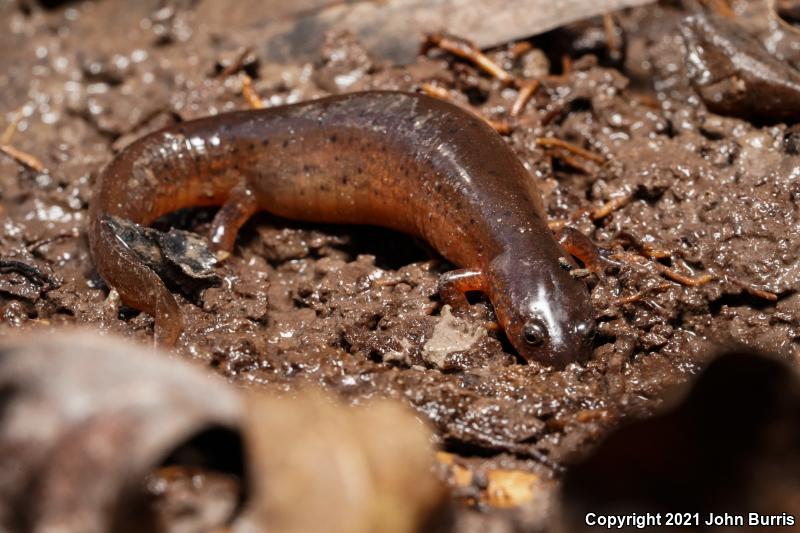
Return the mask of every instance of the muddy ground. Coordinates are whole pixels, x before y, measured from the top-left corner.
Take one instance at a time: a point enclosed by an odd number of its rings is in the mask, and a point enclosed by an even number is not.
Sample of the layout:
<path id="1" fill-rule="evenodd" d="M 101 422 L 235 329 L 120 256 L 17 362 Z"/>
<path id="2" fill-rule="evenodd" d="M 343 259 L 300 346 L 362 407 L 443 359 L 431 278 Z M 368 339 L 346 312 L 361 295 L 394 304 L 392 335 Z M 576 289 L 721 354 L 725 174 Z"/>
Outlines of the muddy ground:
<path id="1" fill-rule="evenodd" d="M 11 145 L 40 159 L 48 172 L 38 172 L 0 155 L 0 257 L 32 265 L 49 279 L 45 282 L 14 267 L 0 270 L 0 331 L 58 328 L 76 323 L 150 342 L 153 318 L 116 305 L 93 268 L 85 235 L 87 207 L 98 170 L 126 143 L 165 124 L 249 106 L 241 94 L 242 70 L 253 77 L 255 91 L 270 105 L 369 88 L 417 90 L 426 82 L 451 91 L 452 98 L 493 119 L 513 123 L 507 139 L 536 180 L 552 221 L 566 220 L 611 253 L 629 252 L 605 277 L 588 277 L 600 327 L 589 362 L 557 371 L 517 359 L 501 333 L 485 327 L 493 314 L 487 301 L 477 300 L 469 317 L 450 318 L 435 294 L 438 274 L 453 268 L 412 238 L 379 229 L 307 225 L 258 215 L 243 229 L 232 257 L 220 268 L 223 284 L 180 299 L 187 327 L 174 352 L 205 364 L 241 386 L 284 391 L 315 382 L 357 404 L 375 396 L 401 399 L 432 424 L 442 447 L 478 469 L 501 467 L 532 471 L 549 480 L 556 465 L 571 465 L 620 422 L 654 413 L 666 389 L 690 379 L 710 356 L 714 345 L 738 340 L 800 362 L 800 158 L 796 133 L 784 125 L 764 126 L 708 113 L 686 81 L 677 23 L 697 5 L 668 2 L 619 14 L 624 58 L 610 52 L 601 19 L 594 19 L 535 38 L 531 50 L 514 59 L 509 45 L 489 54 L 513 73 L 530 78 L 561 73 L 561 55 L 572 57 L 572 69 L 562 78 L 549 78 L 517 121 L 508 116 L 517 93 L 467 64 L 435 50 L 402 68 L 370 59 L 350 35 L 328 35 L 313 61 L 291 64 L 273 63 L 258 42 L 257 18 L 212 1 L 78 2 L 64 3 L 2 0 L 0 6 L 0 116 L 4 129 L 21 109 Z M 784 59 L 800 64 L 791 36 L 771 23 L 761 2 L 733 2 L 734 13 Z M 491 522 L 504 531 L 527 527 L 541 520 L 533 508 L 504 511 L 463 506 L 457 512 L 458 531 L 481 530 Z M 603 156 L 606 162 L 573 165 L 535 142 L 545 136 L 568 140 Z M 164 221 L 203 234 L 209 227 L 211 211 L 190 211 Z M 437 351 L 443 332 L 456 328 L 474 342 Z M 709 273 L 714 280 L 695 287 L 666 278 L 663 266 L 696 279 Z M 631 199 L 607 216 L 593 220 L 585 213 L 621 196 Z M 233 73 L 224 72 L 246 46 L 253 50 Z M 670 252 L 660 260 L 645 257 L 648 248 Z M 252 3 L 251 9 L 269 10 L 269 3 Z M 778 295 L 772 302 L 759 290 Z"/>

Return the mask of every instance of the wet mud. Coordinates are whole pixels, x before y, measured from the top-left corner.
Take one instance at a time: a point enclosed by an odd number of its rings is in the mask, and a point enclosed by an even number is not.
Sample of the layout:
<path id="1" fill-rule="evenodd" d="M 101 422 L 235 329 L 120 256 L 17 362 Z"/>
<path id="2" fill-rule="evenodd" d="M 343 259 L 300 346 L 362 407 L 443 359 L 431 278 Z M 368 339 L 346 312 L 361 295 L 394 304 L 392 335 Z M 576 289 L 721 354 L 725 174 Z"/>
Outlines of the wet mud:
<path id="1" fill-rule="evenodd" d="M 718 345 L 733 342 L 772 352 L 796 366 L 800 353 L 800 130 L 783 124 L 763 125 L 710 112 L 689 83 L 679 23 L 699 6 L 670 2 L 617 14 L 620 46 L 610 50 L 600 17 L 536 37 L 521 56 L 511 45 L 493 49 L 488 55 L 510 72 L 533 79 L 562 73 L 562 54 L 573 58 L 567 73 L 548 77 L 517 118 L 509 114 L 519 91 L 434 48 L 405 67 L 371 59 L 351 34 L 327 34 L 314 62 L 272 62 L 259 50 L 258 31 L 237 9 L 227 12 L 211 1 L 69 2 L 51 7 L 32 1 L 0 1 L 0 119 L 14 128 L 8 144 L 39 159 L 45 172 L 0 153 L 0 334 L 83 325 L 149 343 L 153 334 L 153 317 L 120 306 L 93 268 L 86 238 L 87 211 L 97 173 L 120 149 L 143 134 L 175 122 L 249 106 L 241 93 L 244 72 L 267 106 L 367 88 L 418 91 L 425 83 L 447 90 L 453 100 L 512 127 L 506 138 L 537 182 L 549 217 L 557 225 L 565 221 L 592 239 L 613 264 L 602 273 L 587 276 L 599 326 L 590 360 L 559 371 L 521 360 L 496 328 L 490 302 L 477 296 L 468 316 L 453 315 L 436 296 L 438 275 L 452 268 L 423 243 L 385 229 L 296 223 L 259 213 L 242 230 L 232 255 L 214 270 L 219 283 L 200 291 L 175 291 L 187 323 L 174 354 L 204 364 L 241 387 L 283 393 L 307 384 L 317 384 L 355 404 L 377 397 L 401 400 L 433 426 L 440 447 L 477 472 L 501 468 L 535 473 L 554 494 L 563 469 L 583 458 L 619 424 L 650 416 L 660 408 L 664 391 L 693 378 Z M 481 531 L 491 524 L 516 531 L 546 525 L 541 502 L 503 511 L 459 497 L 455 518 L 457 531 Z M 800 66 L 789 36 L 754 2 L 733 2 L 734 12 L 772 54 Z M 154 226 L 207 234 L 213 210 L 188 210 L 167 217 Z M 198 487 L 173 479 L 154 483 L 161 508 L 169 510 Z M 596 158 L 569 157 L 540 140 L 560 138 L 590 151 Z"/>

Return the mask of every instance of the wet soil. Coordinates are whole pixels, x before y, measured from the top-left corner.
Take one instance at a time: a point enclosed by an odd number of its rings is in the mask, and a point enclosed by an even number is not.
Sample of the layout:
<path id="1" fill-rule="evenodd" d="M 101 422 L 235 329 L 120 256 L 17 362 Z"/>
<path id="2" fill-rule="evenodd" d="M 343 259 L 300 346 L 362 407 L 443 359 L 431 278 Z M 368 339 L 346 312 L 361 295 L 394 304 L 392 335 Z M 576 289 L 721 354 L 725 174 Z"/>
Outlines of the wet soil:
<path id="1" fill-rule="evenodd" d="M 536 180 L 551 219 L 567 220 L 618 260 L 605 276 L 588 278 L 600 327 L 589 362 L 559 371 L 520 362 L 501 333 L 486 325 L 493 318 L 490 304 L 478 297 L 469 316 L 452 316 L 435 295 L 438 274 L 452 268 L 423 243 L 382 229 L 309 225 L 258 214 L 242 231 L 234 253 L 218 271 L 223 283 L 198 294 L 180 296 L 187 327 L 174 352 L 205 364 L 242 386 L 283 392 L 311 382 L 358 403 L 374 397 L 399 398 L 433 426 L 442 447 L 479 469 L 497 467 L 530 470 L 548 479 L 579 459 L 622 421 L 649 416 L 661 405 L 663 392 L 695 375 L 718 344 L 741 342 L 800 362 L 800 133 L 784 125 L 762 126 L 709 113 L 687 84 L 677 23 L 696 6 L 671 2 L 618 15 L 624 38 L 624 58 L 608 51 L 601 19 L 594 19 L 532 39 L 533 49 L 517 59 L 503 46 L 489 55 L 514 73 L 532 78 L 559 72 L 562 53 L 573 58 L 573 69 L 562 79 L 547 81 L 516 122 L 508 115 L 517 93 L 465 63 L 433 50 L 405 67 L 373 61 L 348 34 L 327 35 L 313 63 L 272 63 L 259 51 L 258 30 L 246 13 L 210 1 L 72 2 L 46 9 L 36 2 L 3 0 L 0 4 L 0 118 L 8 125 L 21 110 L 11 145 L 40 159 L 48 171 L 41 173 L 0 155 L 0 258 L 12 266 L 0 269 L 0 332 L 83 325 L 151 342 L 153 318 L 116 305 L 93 268 L 85 236 L 87 209 L 97 171 L 120 149 L 140 135 L 176 121 L 248 107 L 241 94 L 242 70 L 254 77 L 254 88 L 269 106 L 335 93 L 375 88 L 417 90 L 426 82 L 452 91 L 452 98 L 495 120 L 512 120 L 513 130 L 507 139 Z M 483 530 L 490 522 L 509 529 L 542 526 L 542 514 L 528 507 L 514 511 L 474 510 L 465 505 L 456 512 L 458 531 Z M 734 2 L 735 13 L 783 59 L 800 64 L 789 34 L 768 21 L 760 2 Z M 567 140 L 604 156 L 606 163 L 582 162 L 579 168 L 536 143 L 543 136 Z M 158 227 L 174 226 L 204 235 L 213 212 L 194 210 L 169 217 Z M 585 213 L 621 196 L 630 199 L 608 215 L 594 221 Z M 664 277 L 665 267 L 691 278 L 711 274 L 713 280 L 695 287 Z M 648 248 L 670 252 L 660 259 L 645 258 Z M 52 282 L 46 282 L 11 261 L 22 262 Z M 262 13 L 274 3 L 243 3 Z"/>

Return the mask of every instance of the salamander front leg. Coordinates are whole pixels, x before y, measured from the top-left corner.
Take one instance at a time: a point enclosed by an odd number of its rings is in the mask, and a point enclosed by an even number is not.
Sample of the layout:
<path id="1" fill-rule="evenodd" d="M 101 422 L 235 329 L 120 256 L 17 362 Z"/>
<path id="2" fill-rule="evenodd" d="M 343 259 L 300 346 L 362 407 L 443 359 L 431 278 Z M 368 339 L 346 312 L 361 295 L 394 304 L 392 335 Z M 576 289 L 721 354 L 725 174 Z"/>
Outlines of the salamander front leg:
<path id="1" fill-rule="evenodd" d="M 555 236 L 557 241 L 562 247 L 566 251 L 583 262 L 587 270 L 600 276 L 607 262 L 600 254 L 599 250 L 587 236 L 572 227 L 567 226 L 556 232 Z"/>
<path id="2" fill-rule="evenodd" d="M 213 250 L 231 252 L 232 251 L 237 234 L 240 229 L 254 213 L 258 211 L 258 204 L 254 193 L 244 183 L 232 189 L 228 199 L 218 212 L 213 220 L 209 238 Z"/>
<path id="3" fill-rule="evenodd" d="M 438 287 L 439 293 L 442 301 L 457 310 L 466 310 L 469 306 L 466 296 L 466 292 L 477 291 L 485 291 L 486 287 L 485 276 L 481 270 L 477 269 L 461 269 L 445 273 L 440 277 Z"/>

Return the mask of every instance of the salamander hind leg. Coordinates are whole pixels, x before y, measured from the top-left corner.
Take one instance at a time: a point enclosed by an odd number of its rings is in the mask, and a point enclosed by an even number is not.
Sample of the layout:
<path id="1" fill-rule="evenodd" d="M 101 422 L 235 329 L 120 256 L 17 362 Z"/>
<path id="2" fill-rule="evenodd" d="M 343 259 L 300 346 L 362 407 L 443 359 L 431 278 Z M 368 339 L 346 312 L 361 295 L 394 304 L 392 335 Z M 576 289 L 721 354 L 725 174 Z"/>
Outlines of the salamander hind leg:
<path id="1" fill-rule="evenodd" d="M 129 306 L 152 315 L 155 319 L 155 330 L 154 339 L 157 346 L 170 346 L 174 345 L 183 328 L 182 314 L 175 299 L 159 276 L 145 264 L 133 251 L 128 248 L 115 232 L 111 220 L 107 217 L 98 217 L 89 233 L 97 270 L 107 283 L 116 289 L 123 303 Z"/>
<path id="2" fill-rule="evenodd" d="M 485 291 L 486 285 L 485 276 L 481 270 L 477 269 L 460 269 L 445 273 L 439 278 L 438 290 L 443 303 L 448 304 L 456 310 L 463 310 L 467 309 L 469 305 L 466 296 L 466 292 L 477 291 Z"/>
<path id="3" fill-rule="evenodd" d="M 227 252 L 232 251 L 238 231 L 258 209 L 258 204 L 255 195 L 247 185 L 243 183 L 232 189 L 227 200 L 217 213 L 213 221 L 209 236 L 212 249 Z"/>

